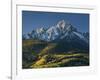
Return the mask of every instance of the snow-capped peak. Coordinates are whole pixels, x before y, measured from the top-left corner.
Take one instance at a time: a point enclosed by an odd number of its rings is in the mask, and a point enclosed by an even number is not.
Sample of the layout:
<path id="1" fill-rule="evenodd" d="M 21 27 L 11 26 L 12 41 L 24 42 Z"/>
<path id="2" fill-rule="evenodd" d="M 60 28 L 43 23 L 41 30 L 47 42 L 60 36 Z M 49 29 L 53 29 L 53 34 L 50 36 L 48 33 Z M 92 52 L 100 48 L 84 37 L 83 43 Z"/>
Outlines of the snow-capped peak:
<path id="1" fill-rule="evenodd" d="M 58 22 L 57 27 L 61 29 L 62 30 L 63 30 L 66 24 L 64 20 L 62 20 Z"/>
<path id="2" fill-rule="evenodd" d="M 45 29 L 42 27 L 40 29 L 39 27 L 36 31 L 37 33 L 41 33 L 44 32 Z"/>

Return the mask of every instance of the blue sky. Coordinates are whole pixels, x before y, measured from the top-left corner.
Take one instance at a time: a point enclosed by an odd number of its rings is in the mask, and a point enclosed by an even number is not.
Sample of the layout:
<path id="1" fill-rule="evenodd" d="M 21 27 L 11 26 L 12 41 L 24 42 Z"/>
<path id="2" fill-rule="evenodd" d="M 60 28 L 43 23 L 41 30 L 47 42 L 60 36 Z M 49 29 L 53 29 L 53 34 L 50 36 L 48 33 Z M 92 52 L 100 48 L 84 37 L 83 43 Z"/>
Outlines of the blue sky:
<path id="1" fill-rule="evenodd" d="M 22 11 L 22 20 L 23 34 L 27 34 L 27 33 L 32 31 L 34 29 L 41 27 L 48 27 L 56 25 L 58 21 L 63 20 L 70 22 L 70 23 L 80 31 L 83 32 L 88 32 L 89 30 L 89 14 L 75 13 L 63 13 L 49 12 L 42 12 L 28 11 Z"/>

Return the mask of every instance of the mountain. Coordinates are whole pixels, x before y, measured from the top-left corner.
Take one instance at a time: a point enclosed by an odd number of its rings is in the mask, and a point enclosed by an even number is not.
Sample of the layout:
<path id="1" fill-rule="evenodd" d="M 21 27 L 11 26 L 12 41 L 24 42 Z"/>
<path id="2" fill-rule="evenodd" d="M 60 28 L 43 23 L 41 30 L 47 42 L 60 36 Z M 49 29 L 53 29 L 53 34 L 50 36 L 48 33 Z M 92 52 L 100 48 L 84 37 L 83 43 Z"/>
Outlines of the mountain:
<path id="1" fill-rule="evenodd" d="M 49 52 L 53 53 L 58 52 L 56 53 L 65 52 L 89 52 L 89 33 L 87 32 L 81 33 L 83 32 L 78 31 L 77 28 L 74 27 L 71 23 L 67 22 L 66 22 L 63 20 L 62 20 L 60 21 L 54 26 L 52 26 L 48 28 L 44 28 L 42 27 L 35 30 L 31 30 L 33 31 L 30 33 L 28 33 L 29 39 L 32 39 L 45 41 L 49 43 L 53 43 L 57 45 L 51 49 L 53 50 L 49 50 Z M 25 39 L 25 35 L 24 34 L 23 39 Z"/>
<path id="2" fill-rule="evenodd" d="M 89 41 L 88 35 L 89 36 L 88 32 L 84 33 L 81 32 L 76 29 L 78 28 L 73 27 L 73 25 L 68 22 L 66 22 L 63 20 L 62 20 L 58 22 L 57 25 L 47 28 L 44 28 L 42 27 L 32 31 L 31 33 L 28 33 L 28 38 L 31 39 L 37 39 L 46 41 L 50 42 L 53 41 L 64 40 L 69 41 L 74 39 L 81 40 L 86 43 L 90 42 Z"/>

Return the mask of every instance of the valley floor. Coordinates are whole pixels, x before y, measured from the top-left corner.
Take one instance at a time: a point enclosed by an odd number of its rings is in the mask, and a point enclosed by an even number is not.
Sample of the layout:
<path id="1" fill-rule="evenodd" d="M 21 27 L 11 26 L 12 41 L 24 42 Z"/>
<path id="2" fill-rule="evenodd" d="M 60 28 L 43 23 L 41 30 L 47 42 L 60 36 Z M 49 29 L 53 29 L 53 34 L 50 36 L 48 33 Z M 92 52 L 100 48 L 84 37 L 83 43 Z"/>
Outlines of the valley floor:
<path id="1" fill-rule="evenodd" d="M 54 50 L 52 49 L 55 49 L 56 44 L 52 43 L 54 44 L 49 43 L 36 40 L 24 40 L 23 43 L 23 47 L 22 47 L 23 49 L 22 58 L 23 56 L 22 61 L 22 65 L 23 69 L 27 69 L 40 68 L 47 68 L 62 67 L 68 67 L 83 66 L 89 66 L 89 53 L 81 52 L 72 52 L 68 53 L 66 52 L 58 53 L 54 52 L 56 53 L 50 53 Z"/>

